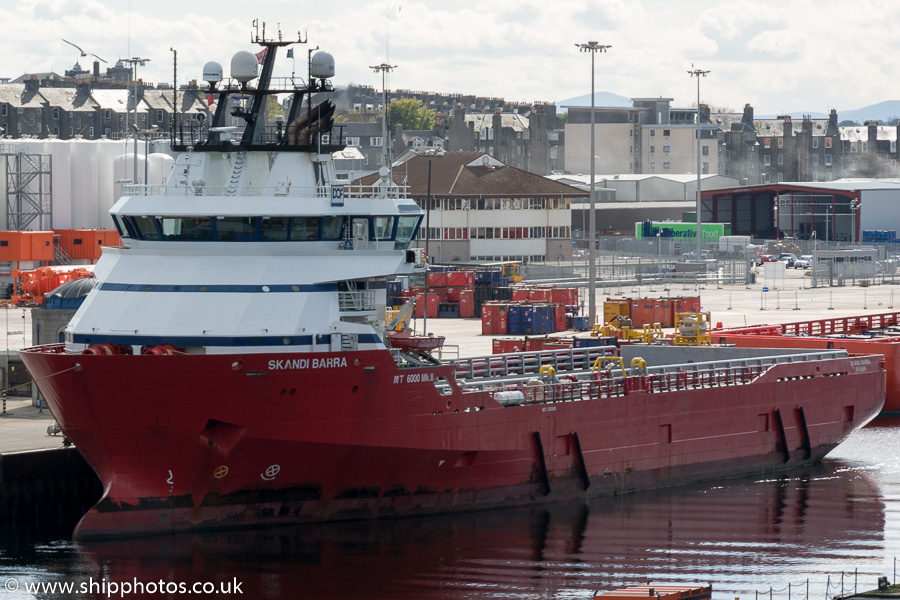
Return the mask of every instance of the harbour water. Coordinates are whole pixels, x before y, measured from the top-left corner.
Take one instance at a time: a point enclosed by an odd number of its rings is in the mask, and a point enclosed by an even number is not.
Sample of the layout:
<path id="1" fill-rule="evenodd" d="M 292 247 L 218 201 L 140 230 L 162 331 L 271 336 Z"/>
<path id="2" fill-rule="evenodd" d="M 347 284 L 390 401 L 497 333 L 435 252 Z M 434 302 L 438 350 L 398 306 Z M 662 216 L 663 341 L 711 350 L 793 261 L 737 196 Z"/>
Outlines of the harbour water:
<path id="1" fill-rule="evenodd" d="M 215 597 L 428 600 L 519 598 L 588 599 L 595 591 L 648 582 L 711 582 L 717 599 L 769 597 L 782 600 L 827 599 L 840 593 L 874 588 L 879 575 L 897 579 L 895 561 L 900 555 L 900 420 L 879 420 L 853 435 L 821 465 L 786 476 L 760 476 L 597 500 L 584 504 L 488 511 L 434 518 L 410 518 L 262 530 L 151 537 L 103 543 L 76 544 L 68 538 L 70 524 L 52 530 L 26 527 L 0 535 L 0 598 L 148 598 Z"/>

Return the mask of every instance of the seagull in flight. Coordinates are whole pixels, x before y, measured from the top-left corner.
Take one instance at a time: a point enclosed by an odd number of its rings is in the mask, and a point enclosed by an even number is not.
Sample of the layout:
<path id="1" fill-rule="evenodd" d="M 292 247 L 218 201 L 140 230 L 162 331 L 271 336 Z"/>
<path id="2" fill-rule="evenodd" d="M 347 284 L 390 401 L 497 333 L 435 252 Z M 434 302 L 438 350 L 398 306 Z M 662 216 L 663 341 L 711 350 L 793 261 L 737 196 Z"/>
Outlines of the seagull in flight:
<path id="1" fill-rule="evenodd" d="M 61 39 L 66 43 L 76 48 L 80 53 L 80 57 L 93 56 L 104 63 L 108 62 L 95 54 L 85 52 L 77 45 L 69 41 Z"/>

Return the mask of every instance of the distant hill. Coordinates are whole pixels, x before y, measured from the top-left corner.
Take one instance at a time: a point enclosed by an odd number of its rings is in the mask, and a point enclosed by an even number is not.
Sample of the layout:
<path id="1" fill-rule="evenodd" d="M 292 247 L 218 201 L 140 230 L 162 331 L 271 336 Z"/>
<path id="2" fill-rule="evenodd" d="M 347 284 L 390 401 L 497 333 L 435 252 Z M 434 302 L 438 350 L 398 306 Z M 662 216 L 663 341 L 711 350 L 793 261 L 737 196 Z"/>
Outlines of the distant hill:
<path id="1" fill-rule="evenodd" d="M 882 102 L 854 110 L 838 110 L 837 114 L 839 123 L 848 120 L 855 121 L 861 125 L 870 120 L 883 121 L 887 122 L 893 119 L 900 118 L 900 100 Z M 794 119 L 802 119 L 804 115 L 816 119 L 827 119 L 829 115 L 827 113 L 805 112 L 790 112 L 789 115 Z M 762 119 L 772 119 L 780 115 L 755 115 L 755 118 Z"/>
<path id="2" fill-rule="evenodd" d="M 853 120 L 861 124 L 868 120 L 877 120 L 888 121 L 893 119 L 900 118 L 900 101 L 896 100 L 892 101 L 886 101 L 855 110 L 842 111 L 838 111 L 838 121 Z"/>
<path id="3" fill-rule="evenodd" d="M 594 103 L 596 107 L 628 107 L 632 106 L 632 102 L 630 98 L 625 97 L 609 92 L 599 91 L 594 94 Z M 590 107 L 591 103 L 591 98 L 590 93 L 582 96 L 555 102 L 558 107 L 576 106 L 581 107 Z"/>
<path id="4" fill-rule="evenodd" d="M 855 121 L 861 125 L 870 120 L 874 120 L 887 122 L 893 119 L 900 118 L 900 100 L 882 102 L 854 110 L 838 110 L 838 122 L 849 120 Z M 633 105 L 631 98 L 608 92 L 600 91 L 595 93 L 595 107 L 629 107 Z M 589 107 L 591 103 L 590 94 L 555 102 L 557 106 L 563 108 L 571 106 Z M 814 119 L 828 119 L 828 113 L 799 111 L 787 113 L 795 120 L 808 116 Z M 786 113 L 777 114 L 756 114 L 755 119 L 773 119 Z"/>

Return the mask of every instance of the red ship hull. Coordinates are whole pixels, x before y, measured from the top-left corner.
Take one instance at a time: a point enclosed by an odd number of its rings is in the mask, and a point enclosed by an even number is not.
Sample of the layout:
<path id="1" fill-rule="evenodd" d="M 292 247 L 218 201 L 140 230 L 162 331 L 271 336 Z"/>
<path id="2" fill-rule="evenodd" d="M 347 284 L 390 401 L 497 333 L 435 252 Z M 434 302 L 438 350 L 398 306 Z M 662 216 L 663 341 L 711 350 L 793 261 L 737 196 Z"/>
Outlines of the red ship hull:
<path id="1" fill-rule="evenodd" d="M 843 349 L 852 353 L 867 354 L 883 354 L 885 358 L 886 376 L 886 389 L 883 415 L 900 415 L 900 342 L 900 338 L 895 335 L 865 336 L 865 332 L 897 326 L 900 322 L 900 312 L 834 318 L 720 330 L 713 333 L 714 343 L 729 344 L 749 348 L 786 348 L 810 350 L 823 349 Z"/>
<path id="2" fill-rule="evenodd" d="M 460 392 L 449 366 L 399 368 L 388 351 L 306 354 L 140 356 L 66 355 L 58 345 L 22 350 L 21 357 L 38 383 L 62 428 L 96 471 L 104 486 L 104 497 L 80 522 L 75 537 L 88 538 L 214 528 L 427 513 L 574 499 L 754 473 L 767 474 L 820 460 L 844 438 L 879 413 L 884 395 L 884 371 L 877 356 L 773 365 L 760 372 L 719 380 L 676 373 L 670 380 L 630 377 L 617 395 L 502 406 L 489 392 Z"/>

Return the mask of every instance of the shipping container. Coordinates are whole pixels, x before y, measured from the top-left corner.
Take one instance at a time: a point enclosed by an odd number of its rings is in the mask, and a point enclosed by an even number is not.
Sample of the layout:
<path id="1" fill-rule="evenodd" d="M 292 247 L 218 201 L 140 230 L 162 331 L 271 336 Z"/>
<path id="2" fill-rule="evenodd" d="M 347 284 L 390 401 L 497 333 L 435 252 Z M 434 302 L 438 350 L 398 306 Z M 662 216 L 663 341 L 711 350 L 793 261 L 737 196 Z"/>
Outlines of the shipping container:
<path id="1" fill-rule="evenodd" d="M 536 306 L 534 317 L 535 324 L 534 329 L 536 334 L 544 334 L 556 332 L 555 307 L 551 304 L 541 304 Z"/>
<path id="2" fill-rule="evenodd" d="M 577 288 L 552 288 L 550 301 L 568 306 L 577 306 L 579 303 L 579 296 Z"/>
<path id="3" fill-rule="evenodd" d="M 634 329 L 640 329 L 643 325 L 647 324 L 651 325 L 656 322 L 657 314 L 658 300 L 647 298 L 641 299 L 631 299 L 631 318 Z"/>
<path id="4" fill-rule="evenodd" d="M 422 318 L 426 315 L 424 309 L 426 302 L 428 306 L 427 315 L 428 318 L 438 318 L 438 306 L 442 301 L 441 295 L 434 293 L 429 293 L 428 295 L 422 294 L 416 296 L 415 313 L 417 318 Z"/>
<path id="5" fill-rule="evenodd" d="M 533 306 L 522 304 L 510 304 L 508 307 L 508 314 L 507 333 L 514 335 L 529 335 L 533 333 Z"/>
<path id="6" fill-rule="evenodd" d="M 54 257 L 53 236 L 53 231 L 0 231 L 0 262 L 13 262 L 52 261 Z"/>
<path id="7" fill-rule="evenodd" d="M 447 287 L 447 283 L 448 273 L 442 272 L 436 272 L 432 271 L 427 274 L 427 286 L 431 288 L 440 288 Z"/>
<path id="8" fill-rule="evenodd" d="M 584 331 L 588 329 L 589 317 L 585 315 L 576 315 L 572 317 L 572 322 L 573 328 L 579 331 Z"/>
<path id="9" fill-rule="evenodd" d="M 575 337 L 574 340 L 574 348 L 579 348 L 598 347 L 601 345 L 600 338 L 594 337 Z"/>
<path id="10" fill-rule="evenodd" d="M 567 321 L 566 305 L 558 303 L 554 305 L 555 311 L 555 331 L 564 331 L 569 329 Z"/>
<path id="11" fill-rule="evenodd" d="M 494 270 L 480 271 L 474 273 L 474 281 L 476 286 L 499 286 L 502 278 L 502 272 L 498 269 Z"/>
<path id="12" fill-rule="evenodd" d="M 492 350 L 493 354 L 499 354 L 516 353 L 524 351 L 524 341 L 516 338 L 496 338 L 492 340 Z"/>
<path id="13" fill-rule="evenodd" d="M 656 304 L 656 311 L 654 323 L 659 323 L 661 327 L 666 328 L 674 327 L 674 314 L 673 309 L 674 301 L 671 299 L 659 299 Z"/>
<path id="14" fill-rule="evenodd" d="M 512 288 L 505 285 L 501 286 L 493 287 L 493 299 L 500 301 L 512 301 L 512 296 L 513 288 Z"/>
<path id="15" fill-rule="evenodd" d="M 54 232 L 58 237 L 60 247 L 71 259 L 95 261 L 100 258 L 102 247 L 117 247 L 120 243 L 120 238 L 118 232 L 113 230 L 91 229 L 68 229 L 66 230 L 58 230 Z"/>
<path id="16" fill-rule="evenodd" d="M 459 288 L 449 287 L 447 288 L 443 288 L 444 302 L 455 303 L 459 303 L 460 299 L 460 292 L 467 288 Z"/>
<path id="17" fill-rule="evenodd" d="M 673 318 L 673 327 L 674 325 L 674 315 L 677 313 L 693 313 L 701 311 L 701 301 L 700 297 L 680 297 L 678 298 L 673 298 L 673 304 L 672 308 Z"/>
<path id="18" fill-rule="evenodd" d="M 517 302 L 528 302 L 530 297 L 530 288 L 524 287 L 517 287 L 512 289 L 512 301 Z"/>
<path id="19" fill-rule="evenodd" d="M 442 302 L 438 303 L 437 314 L 438 318 L 459 318 L 460 315 L 459 304 L 451 302 Z"/>
<path id="20" fill-rule="evenodd" d="M 485 303 L 481 305 L 482 313 L 481 317 L 482 321 L 482 333 L 486 335 L 500 335 L 508 333 L 508 305 L 501 303 Z"/>
<path id="21" fill-rule="evenodd" d="M 627 299 L 607 299 L 603 305 L 603 324 L 608 323 L 618 315 L 622 315 L 628 318 L 631 314 L 630 307 L 630 301 Z"/>
<path id="22" fill-rule="evenodd" d="M 467 287 L 474 287 L 474 273 L 471 271 L 456 271 L 446 273 L 446 287 L 456 287 L 460 288 Z"/>
<path id="23" fill-rule="evenodd" d="M 460 291 L 459 300 L 459 316 L 462 318 L 473 318 L 475 315 L 475 299 L 474 301 L 475 289 L 464 289 Z"/>

